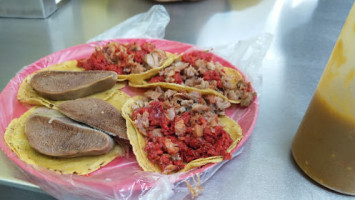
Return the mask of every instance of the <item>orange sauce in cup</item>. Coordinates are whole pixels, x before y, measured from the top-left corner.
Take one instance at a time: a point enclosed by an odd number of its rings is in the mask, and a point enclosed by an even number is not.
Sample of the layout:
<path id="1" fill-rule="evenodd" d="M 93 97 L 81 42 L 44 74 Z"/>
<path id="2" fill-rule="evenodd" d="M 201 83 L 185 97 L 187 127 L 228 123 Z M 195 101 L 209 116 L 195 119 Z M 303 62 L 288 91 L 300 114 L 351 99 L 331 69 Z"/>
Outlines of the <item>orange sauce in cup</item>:
<path id="1" fill-rule="evenodd" d="M 301 169 L 310 177 L 319 183 L 331 189 L 347 194 L 355 195 L 355 8 L 354 4 L 345 23 L 322 76 L 312 100 L 295 136 L 292 146 L 292 151 L 294 159 Z"/>
<path id="2" fill-rule="evenodd" d="M 312 100 L 300 126 L 294 139 L 292 149 L 295 161 L 305 173 L 319 183 L 334 190 L 349 194 L 355 194 L 355 120 L 343 115 L 332 107 L 326 99 L 316 92 Z"/>

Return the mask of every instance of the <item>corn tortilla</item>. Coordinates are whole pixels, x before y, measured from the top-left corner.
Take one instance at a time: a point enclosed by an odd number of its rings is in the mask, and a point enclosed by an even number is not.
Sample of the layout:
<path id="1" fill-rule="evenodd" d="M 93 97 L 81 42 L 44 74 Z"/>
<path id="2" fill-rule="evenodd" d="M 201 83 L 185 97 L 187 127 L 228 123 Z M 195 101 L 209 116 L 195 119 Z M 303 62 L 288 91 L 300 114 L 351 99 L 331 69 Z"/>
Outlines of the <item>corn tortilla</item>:
<path id="1" fill-rule="evenodd" d="M 151 171 L 161 173 L 161 169 L 154 163 L 150 162 L 144 149 L 146 144 L 145 136 L 139 132 L 137 128 L 135 128 L 134 124 L 131 118 L 132 112 L 133 114 L 132 105 L 139 99 L 144 98 L 140 96 L 136 96 L 127 100 L 122 109 L 122 116 L 126 119 L 127 133 L 128 137 L 133 149 L 133 151 L 139 164 L 144 171 Z M 235 148 L 237 144 L 242 138 L 242 130 L 238 123 L 226 116 L 222 116 L 224 117 L 219 117 L 220 122 L 224 126 L 224 130 L 229 133 L 233 141 L 233 142 L 227 150 L 227 152 L 231 152 Z M 185 164 L 185 168 L 178 172 L 183 172 L 188 171 L 194 168 L 200 167 L 206 164 L 211 163 L 217 163 L 223 160 L 223 156 L 212 156 L 214 157 L 203 158 L 197 159 Z"/>
<path id="2" fill-rule="evenodd" d="M 161 87 L 170 89 L 175 90 L 185 90 L 190 92 L 191 91 L 198 91 L 202 94 L 211 94 L 222 97 L 223 99 L 227 100 L 231 103 L 238 104 L 242 101 L 240 100 L 233 100 L 229 99 L 224 95 L 217 91 L 212 89 L 201 89 L 184 85 L 175 83 L 160 82 L 150 83 L 149 84 L 148 79 L 158 74 L 160 72 L 156 72 L 154 75 L 141 81 L 132 82 L 130 81 L 128 86 L 142 88 L 155 87 L 159 86 Z M 232 79 L 234 83 L 232 84 L 237 84 L 238 80 L 244 79 L 243 78 L 243 76 L 236 70 L 228 67 L 224 67 L 223 69 L 226 73 L 228 75 L 233 77 Z"/>
<path id="3" fill-rule="evenodd" d="M 117 157 L 125 155 L 127 150 L 127 146 L 120 146 L 116 144 L 112 150 L 106 154 L 97 156 L 87 156 L 72 158 L 57 158 L 44 155 L 40 153 L 35 150 L 30 146 L 28 141 L 24 132 L 24 126 L 26 121 L 31 114 L 37 107 L 36 105 L 26 112 L 20 117 L 12 120 L 5 132 L 4 137 L 5 141 L 12 151 L 16 153 L 19 158 L 26 163 L 35 167 L 42 169 L 48 169 L 55 172 L 62 174 L 70 174 L 85 175 L 90 173 L 104 166 L 110 162 Z M 127 94 L 121 91 L 119 91 L 106 101 L 110 103 L 119 110 L 121 111 L 123 103 L 130 97 Z"/>
<path id="4" fill-rule="evenodd" d="M 25 78 L 23 82 L 22 82 L 20 86 L 17 94 L 17 98 L 21 103 L 33 105 L 42 105 L 47 107 L 50 108 L 63 102 L 64 101 L 57 101 L 51 100 L 44 98 L 37 94 L 35 90 L 30 86 L 30 80 L 32 76 L 36 73 L 40 71 L 48 70 L 69 71 L 84 71 L 84 69 L 82 68 L 77 67 L 77 62 L 78 61 L 74 60 L 73 61 L 69 61 L 54 65 L 48 67 L 35 72 Z M 113 96 L 117 93 L 119 89 L 125 87 L 126 83 L 122 82 L 120 82 L 115 84 L 115 86 L 108 90 L 88 96 L 89 97 L 98 98 L 103 100 L 107 100 Z"/>

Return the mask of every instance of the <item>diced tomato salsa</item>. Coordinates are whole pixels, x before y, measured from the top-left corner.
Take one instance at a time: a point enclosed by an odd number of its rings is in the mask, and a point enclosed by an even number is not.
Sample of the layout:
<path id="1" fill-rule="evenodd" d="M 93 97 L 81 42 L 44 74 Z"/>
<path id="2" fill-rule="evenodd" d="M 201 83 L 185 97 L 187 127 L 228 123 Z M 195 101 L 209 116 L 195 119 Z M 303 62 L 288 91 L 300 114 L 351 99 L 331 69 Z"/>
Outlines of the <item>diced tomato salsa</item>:
<path id="1" fill-rule="evenodd" d="M 217 87 L 220 88 L 222 87 L 221 78 L 219 72 L 216 70 L 210 70 L 206 72 L 205 72 L 203 76 L 203 79 L 207 81 L 209 81 L 213 80 L 217 81 Z"/>
<path id="2" fill-rule="evenodd" d="M 177 71 L 174 75 L 175 84 L 176 83 L 181 84 L 183 81 L 180 73 L 178 72 Z"/>
<path id="3" fill-rule="evenodd" d="M 226 151 L 233 141 L 228 133 L 219 125 L 212 127 L 207 124 L 207 120 L 202 117 L 192 120 L 194 113 L 190 111 L 185 112 L 180 116 L 176 116 L 170 121 L 165 114 L 166 108 L 165 109 L 163 101 L 158 100 L 150 102 L 148 107 L 144 107 L 135 109 L 132 114 L 133 120 L 136 120 L 138 114 L 142 115 L 145 111 L 149 113 L 149 127 L 147 131 L 147 137 L 145 149 L 149 160 L 159 166 L 164 173 L 167 167 L 174 167 L 174 171 L 178 171 L 184 168 L 186 163 L 187 163 L 200 158 L 205 158 L 213 156 L 223 156 L 223 159 L 231 159 L 231 154 Z M 186 128 L 183 133 L 177 134 L 174 127 L 178 123 L 184 123 Z M 194 127 L 196 125 L 204 127 L 202 136 L 197 136 L 193 133 Z M 153 133 L 153 129 L 161 129 L 161 135 L 157 135 Z M 166 146 L 170 144 L 170 147 Z"/>
<path id="4" fill-rule="evenodd" d="M 78 60 L 78 67 L 84 68 L 86 70 L 103 70 L 114 71 L 119 74 L 126 74 L 123 69 L 129 67 L 131 68 L 136 66 L 138 64 L 143 64 L 145 55 L 150 53 L 155 49 L 155 45 L 147 42 L 142 44 L 132 43 L 124 44 L 120 44 L 112 42 L 104 46 L 95 50 L 88 59 L 84 59 Z M 114 52 L 108 53 L 108 48 L 110 51 L 113 46 L 115 48 Z"/>
<path id="5" fill-rule="evenodd" d="M 184 62 L 188 63 L 193 66 L 195 66 L 196 61 L 202 59 L 200 60 L 205 60 L 206 62 L 210 62 L 212 61 L 212 57 L 209 53 L 205 52 L 197 51 L 193 51 L 191 52 L 183 55 L 181 59 Z M 203 79 L 207 81 L 211 81 L 213 80 L 217 81 L 217 87 L 222 88 L 221 78 L 219 72 L 216 70 L 209 70 L 203 74 L 197 75 L 204 78 Z M 181 84 L 185 82 L 182 77 L 180 72 L 175 72 L 173 82 L 176 83 Z M 162 82 L 166 82 L 166 80 L 164 76 L 159 76 L 159 75 L 150 79 L 149 83 Z M 222 72 L 224 72 L 223 69 Z"/>
<path id="6" fill-rule="evenodd" d="M 181 58 L 183 62 L 189 63 L 191 65 L 195 65 L 195 62 L 200 59 L 202 60 L 206 60 L 207 62 L 211 62 L 212 60 L 212 55 L 206 52 L 197 51 L 193 51 L 185 54 L 183 54 L 182 58 Z"/>

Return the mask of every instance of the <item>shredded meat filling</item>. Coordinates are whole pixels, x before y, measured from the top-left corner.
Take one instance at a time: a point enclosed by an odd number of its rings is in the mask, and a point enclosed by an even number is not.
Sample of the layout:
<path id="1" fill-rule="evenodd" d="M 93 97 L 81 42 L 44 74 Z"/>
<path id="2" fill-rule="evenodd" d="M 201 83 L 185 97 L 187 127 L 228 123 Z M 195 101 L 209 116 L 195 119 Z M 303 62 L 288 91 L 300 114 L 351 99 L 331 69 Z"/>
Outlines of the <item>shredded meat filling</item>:
<path id="1" fill-rule="evenodd" d="M 139 44 L 135 43 L 121 44 L 117 42 L 111 42 L 101 47 L 96 47 L 94 52 L 88 59 L 84 59 L 78 60 L 78 66 L 83 68 L 86 70 L 105 70 L 114 71 L 119 74 L 143 73 L 148 70 L 159 67 L 167 58 L 166 53 L 162 50 L 156 49 L 155 45 L 149 43 L 145 43 Z"/>
<path id="2" fill-rule="evenodd" d="M 230 158 L 230 154 L 226 152 L 232 141 L 228 133 L 224 131 L 219 121 L 218 116 L 224 114 L 224 110 L 230 106 L 230 103 L 220 97 L 209 95 L 202 96 L 200 92 L 191 92 L 167 90 L 165 91 L 158 87 L 154 90 L 150 90 L 145 93 L 145 99 L 136 102 L 132 107 L 133 111 L 132 116 L 133 121 L 139 132 L 147 137 L 145 149 L 149 160 L 158 165 L 163 173 L 169 174 L 183 169 L 185 164 L 195 159 L 213 156 L 222 156 L 226 159 Z"/>
<path id="3" fill-rule="evenodd" d="M 168 67 L 161 71 L 158 76 L 152 78 L 151 80 L 162 82 L 176 83 L 200 89 L 211 89 L 216 91 L 224 95 L 229 99 L 239 101 L 241 106 L 249 106 L 253 100 L 256 94 L 252 89 L 250 83 L 243 80 L 244 79 L 236 80 L 235 76 L 228 75 L 223 69 L 224 68 L 221 64 L 217 62 L 213 62 L 210 57 L 203 57 L 202 54 L 190 53 L 192 55 L 186 54 L 179 60 L 177 60 Z"/>

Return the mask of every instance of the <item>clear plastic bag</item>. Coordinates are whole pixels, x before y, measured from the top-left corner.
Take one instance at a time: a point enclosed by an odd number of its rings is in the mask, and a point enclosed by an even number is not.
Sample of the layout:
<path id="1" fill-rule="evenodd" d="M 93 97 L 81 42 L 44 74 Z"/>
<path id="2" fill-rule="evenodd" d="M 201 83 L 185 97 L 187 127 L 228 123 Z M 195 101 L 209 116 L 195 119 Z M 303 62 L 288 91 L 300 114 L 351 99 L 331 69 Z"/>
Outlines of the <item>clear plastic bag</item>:
<path id="1" fill-rule="evenodd" d="M 18 165 L 22 175 L 27 180 L 37 185 L 57 199 L 98 199 L 102 200 L 121 199 L 181 199 L 189 195 L 198 195 L 202 190 L 201 185 L 211 177 L 226 161 L 216 164 L 211 164 L 183 173 L 168 175 L 142 171 L 133 154 L 127 158 L 118 158 L 102 168 L 87 176 L 69 175 L 61 175 L 48 170 L 28 165 L 19 159 L 16 154 L 9 149 L 4 140 L 4 132 L 11 120 L 18 117 L 28 109 L 17 101 L 16 97 L 19 86 L 26 76 L 39 69 L 65 61 L 87 57 L 94 50 L 94 46 L 101 45 L 110 39 L 119 38 L 152 38 L 150 39 L 120 39 L 119 42 L 140 41 L 148 41 L 167 51 L 180 53 L 189 51 L 198 48 L 187 44 L 159 39 L 164 37 L 165 29 L 170 19 L 168 14 L 163 6 L 153 6 L 148 12 L 140 14 L 129 19 L 117 26 L 90 40 L 91 43 L 76 46 L 51 54 L 24 68 L 10 81 L 0 95 L 0 136 L 0 147 L 9 158 Z M 256 84 L 261 78 L 260 71 L 261 63 L 271 41 L 271 35 L 266 34 L 259 37 L 245 41 L 238 41 L 227 46 L 209 47 L 212 52 L 229 59 L 232 64 L 217 56 L 214 58 L 231 66 L 237 66 L 253 84 L 259 87 L 255 88 L 260 92 L 260 84 Z M 242 127 L 244 137 L 233 152 L 233 159 L 241 153 L 242 145 L 249 137 L 254 127 L 258 113 L 258 101 L 256 100 L 249 108 L 241 108 L 234 106 L 226 111 L 227 115 L 238 122 Z M 136 94 L 127 87 L 123 90 L 132 96 Z"/>
<path id="2" fill-rule="evenodd" d="M 164 38 L 165 33 L 165 29 L 169 22 L 170 22 L 170 18 L 168 13 L 164 7 L 160 5 L 156 5 L 151 8 L 148 12 L 139 14 L 132 17 L 99 35 L 91 39 L 87 42 L 92 42 L 110 39 L 117 38 L 160 38 L 160 39 Z"/>

